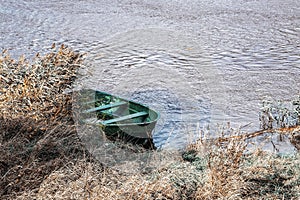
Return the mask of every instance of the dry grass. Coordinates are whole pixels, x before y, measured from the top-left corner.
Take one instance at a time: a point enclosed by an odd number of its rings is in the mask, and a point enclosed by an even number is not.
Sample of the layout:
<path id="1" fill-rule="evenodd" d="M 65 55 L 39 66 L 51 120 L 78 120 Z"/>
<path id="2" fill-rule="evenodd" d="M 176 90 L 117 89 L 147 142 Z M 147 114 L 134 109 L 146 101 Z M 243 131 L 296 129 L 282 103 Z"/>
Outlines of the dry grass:
<path id="1" fill-rule="evenodd" d="M 299 199 L 300 197 L 300 158 L 299 154 L 295 155 L 284 156 L 272 155 L 259 151 L 258 151 L 252 156 L 247 158 L 245 165 L 245 171 L 243 174 L 243 178 L 248 186 L 249 190 L 244 194 L 245 198 L 251 199 L 255 198 L 256 199 Z"/>
<path id="2" fill-rule="evenodd" d="M 204 154 L 197 151 L 194 148 L 187 151 L 194 156 L 186 155 L 194 158 L 190 162 L 175 159 L 168 164 L 149 173 L 123 174 L 114 170 L 103 168 L 100 163 L 85 160 L 71 161 L 61 168 L 53 172 L 43 180 L 39 188 L 33 193 L 30 191 L 24 193 L 17 198 L 24 199 L 136 199 L 298 199 L 300 196 L 299 190 L 300 180 L 300 154 L 285 156 L 272 155 L 259 150 L 249 154 L 245 154 L 245 142 L 232 140 L 224 144 L 198 143 L 198 145 L 209 145 L 210 149 Z M 201 149 L 204 147 L 198 146 L 196 147 Z"/>
<path id="3" fill-rule="evenodd" d="M 64 89 L 69 88 L 76 76 L 76 72 L 82 61 L 80 55 L 63 46 L 42 57 L 37 56 L 32 63 L 22 58 L 15 63 L 6 52 L 0 58 L 0 107 L 2 112 L 0 116 L 0 189 L 1 199 L 300 199 L 300 157 L 299 153 L 283 156 L 267 153 L 258 149 L 253 152 L 247 152 L 247 140 L 240 132 L 229 129 L 221 130 L 220 138 L 214 140 L 204 137 L 210 133 L 200 135 L 198 141 L 188 146 L 178 159 L 179 152 L 156 152 L 165 163 L 151 170 L 132 174 L 126 174 L 103 166 L 88 153 L 77 136 L 73 123 L 71 112 L 71 99 L 70 95 L 63 94 Z"/>
<path id="4" fill-rule="evenodd" d="M 75 79 L 77 70 L 82 62 L 81 55 L 72 51 L 62 45 L 61 47 L 42 57 L 38 55 L 30 62 L 22 57 L 17 61 L 12 60 L 8 53 L 4 51 L 0 58 L 0 107 L 1 111 L 0 118 L 0 184 L 1 189 L 0 192 L 2 199 L 9 198 L 13 198 L 20 193 L 36 189 L 47 175 L 63 166 L 66 161 L 74 159 L 78 157 L 82 157 L 85 151 L 82 147 L 78 138 L 72 121 L 71 98 L 71 94 L 63 94 L 63 91 L 70 86 Z"/>
<path id="5" fill-rule="evenodd" d="M 53 51 L 42 57 L 37 54 L 31 63 L 22 56 L 18 61 L 13 60 L 5 50 L 0 57 L 0 108 L 4 117 L 12 118 L 22 116 L 30 117 L 30 118 L 38 120 L 43 120 L 47 119 L 51 121 L 63 117 L 70 115 L 64 112 L 72 111 L 69 107 L 70 95 L 63 94 L 63 91 L 71 86 L 76 77 L 76 73 L 82 62 L 82 54 L 76 53 L 62 45 L 61 47 L 57 49 L 53 45 Z"/>

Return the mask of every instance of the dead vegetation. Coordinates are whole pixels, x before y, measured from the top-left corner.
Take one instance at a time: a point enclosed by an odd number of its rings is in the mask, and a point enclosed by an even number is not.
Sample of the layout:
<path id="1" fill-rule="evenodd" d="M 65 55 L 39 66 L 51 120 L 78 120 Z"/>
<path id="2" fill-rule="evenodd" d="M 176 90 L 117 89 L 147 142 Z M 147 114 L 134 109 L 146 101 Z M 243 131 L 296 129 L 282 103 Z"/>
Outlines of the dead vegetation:
<path id="1" fill-rule="evenodd" d="M 59 169 L 54 171 L 48 176 L 43 181 L 34 193 L 30 190 L 21 194 L 18 198 L 23 199 L 136 199 L 298 199 L 300 194 L 299 192 L 300 178 L 300 160 L 299 154 L 285 156 L 273 155 L 259 150 L 245 155 L 245 149 L 246 143 L 242 141 L 238 141 L 233 139 L 225 143 L 219 143 L 212 146 L 212 143 L 199 143 L 191 148 L 183 157 L 194 158 L 189 161 L 185 160 L 174 160 L 169 162 L 169 164 L 159 168 L 149 173 L 123 174 L 108 168 L 103 168 L 100 163 L 89 161 L 83 159 L 71 161 Z M 205 153 L 197 150 L 210 147 Z"/>
<path id="2" fill-rule="evenodd" d="M 76 53 L 65 47 L 61 46 L 60 48 L 54 48 L 52 52 L 42 57 L 38 55 L 30 62 L 22 57 L 17 61 L 13 60 L 5 50 L 0 57 L 0 107 L 1 111 L 0 118 L 0 176 L 0 194 L 2 199 L 9 198 L 13 198 L 20 193 L 27 191 L 33 191 L 38 188 L 43 179 L 51 173 L 64 165 L 66 161 L 82 157 L 85 151 L 82 147 L 78 138 L 72 121 L 71 98 L 71 94 L 64 94 L 63 91 L 70 86 L 75 79 L 77 71 L 82 61 L 80 53 Z"/>
<path id="3" fill-rule="evenodd" d="M 221 129 L 220 138 L 212 140 L 208 137 L 209 133 L 201 134 L 198 141 L 188 146 L 180 158 L 170 156 L 173 152 L 165 154 L 172 158 L 165 164 L 153 170 L 139 173 L 128 174 L 105 167 L 91 156 L 82 144 L 76 133 L 72 117 L 70 94 L 64 94 L 64 90 L 70 86 L 76 77 L 76 73 L 82 62 L 82 55 L 63 46 L 44 56 L 37 56 L 31 63 L 23 58 L 15 62 L 5 51 L 0 58 L 0 106 L 1 110 L 0 119 L 0 192 L 1 199 L 300 199 L 300 153 L 289 155 L 281 155 L 266 153 L 258 148 L 251 152 L 247 151 L 247 137 L 238 131 L 230 129 Z M 267 110 L 264 114 L 264 120 L 274 120 L 271 122 L 265 121 L 264 129 L 271 130 L 275 129 L 291 135 L 297 145 L 298 122 L 290 126 L 291 118 L 274 128 L 274 122 L 281 117 L 274 118 L 274 109 L 271 118 Z M 292 115 L 281 112 L 290 117 Z"/>
<path id="4" fill-rule="evenodd" d="M 76 73 L 82 62 L 82 54 L 76 53 L 62 45 L 61 47 L 42 57 L 39 54 L 30 62 L 23 57 L 16 61 L 10 57 L 10 56 L 5 50 L 0 57 L 0 107 L 2 115 L 7 118 L 13 118 L 23 116 L 37 120 L 43 120 L 48 119 L 49 121 L 56 120 L 62 117 L 71 116 L 67 112 L 71 111 L 70 104 L 70 96 L 63 93 L 65 89 L 70 88 L 76 77 Z"/>

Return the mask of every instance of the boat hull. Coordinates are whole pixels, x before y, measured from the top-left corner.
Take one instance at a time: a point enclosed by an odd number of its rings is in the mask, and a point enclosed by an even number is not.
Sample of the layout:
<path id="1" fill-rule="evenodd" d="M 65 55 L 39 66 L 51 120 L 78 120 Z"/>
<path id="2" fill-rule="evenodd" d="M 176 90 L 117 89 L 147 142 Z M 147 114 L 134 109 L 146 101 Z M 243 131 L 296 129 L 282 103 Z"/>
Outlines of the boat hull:
<path id="1" fill-rule="evenodd" d="M 81 116 L 82 122 L 87 124 L 99 126 L 104 132 L 109 139 L 114 140 L 119 139 L 136 144 L 140 144 L 144 146 L 150 146 L 154 147 L 152 136 L 152 133 L 160 116 L 157 112 L 144 105 L 115 96 L 104 92 L 93 90 L 87 89 L 89 90 L 83 90 L 80 92 L 82 109 Z"/>

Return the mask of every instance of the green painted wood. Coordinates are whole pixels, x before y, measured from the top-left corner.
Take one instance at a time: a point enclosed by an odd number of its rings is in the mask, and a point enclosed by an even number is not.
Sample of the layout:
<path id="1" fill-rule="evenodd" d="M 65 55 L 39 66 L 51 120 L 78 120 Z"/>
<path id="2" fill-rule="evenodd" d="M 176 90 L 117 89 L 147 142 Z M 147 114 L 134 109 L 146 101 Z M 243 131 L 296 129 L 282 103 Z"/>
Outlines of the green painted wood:
<path id="1" fill-rule="evenodd" d="M 143 112 L 139 112 L 132 114 L 128 115 L 117 118 L 112 119 L 103 121 L 102 124 L 107 125 L 105 124 L 110 124 L 122 121 L 131 119 L 144 116 L 147 116 L 148 114 L 147 112 L 141 111 Z"/>
<path id="2" fill-rule="evenodd" d="M 105 132 L 106 136 L 113 139 L 116 138 L 131 137 L 137 139 L 151 139 L 153 130 L 160 116 L 159 113 L 142 104 L 125 99 L 100 91 L 89 89 L 80 91 L 83 96 L 90 96 L 92 95 L 96 98 L 92 99 L 85 99 L 85 104 L 83 98 L 81 104 L 85 111 L 82 111 L 81 122 L 86 124 L 98 126 Z M 102 101 L 102 106 L 94 108 L 93 107 L 89 109 L 87 106 L 99 105 Z M 94 112 L 98 115 L 87 116 L 88 112 Z M 125 101 L 125 104 L 121 103 Z"/>
<path id="3" fill-rule="evenodd" d="M 84 111 L 83 113 L 89 113 L 98 111 L 105 110 L 112 108 L 117 107 L 124 105 L 128 104 L 126 103 L 128 102 L 116 102 L 118 103 L 109 104 L 102 106 L 89 109 Z"/>

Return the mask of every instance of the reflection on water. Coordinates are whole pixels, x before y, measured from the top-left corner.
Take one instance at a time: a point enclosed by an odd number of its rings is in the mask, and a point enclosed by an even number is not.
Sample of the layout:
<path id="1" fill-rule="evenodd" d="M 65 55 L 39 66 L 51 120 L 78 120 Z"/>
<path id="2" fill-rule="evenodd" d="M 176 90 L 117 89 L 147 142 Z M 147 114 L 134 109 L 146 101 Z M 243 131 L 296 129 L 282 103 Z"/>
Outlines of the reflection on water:
<path id="1" fill-rule="evenodd" d="M 188 137 L 186 131 L 195 132 L 197 126 L 201 126 L 229 121 L 235 126 L 252 123 L 251 130 L 258 130 L 258 113 L 261 101 L 267 97 L 288 100 L 299 94 L 300 54 L 300 2 L 296 0 L 281 1 L 277 0 L 266 1 L 226 0 L 216 1 L 178 0 L 173 2 L 157 1 L 114 0 L 110 1 L 96 1 L 92 0 L 82 1 L 71 0 L 65 1 L 35 1 L 31 0 L 15 1 L 2 0 L 0 8 L 0 49 L 8 48 L 15 57 L 24 54 L 29 55 L 48 50 L 53 42 L 67 44 L 78 50 L 88 52 L 88 63 L 92 76 L 82 84 L 136 100 L 161 111 L 163 118 L 155 135 L 155 139 L 158 145 L 173 146 L 182 145 Z M 165 140 L 170 135 L 171 139 Z"/>

